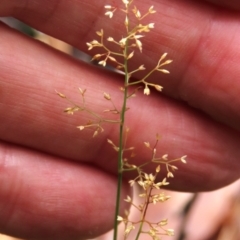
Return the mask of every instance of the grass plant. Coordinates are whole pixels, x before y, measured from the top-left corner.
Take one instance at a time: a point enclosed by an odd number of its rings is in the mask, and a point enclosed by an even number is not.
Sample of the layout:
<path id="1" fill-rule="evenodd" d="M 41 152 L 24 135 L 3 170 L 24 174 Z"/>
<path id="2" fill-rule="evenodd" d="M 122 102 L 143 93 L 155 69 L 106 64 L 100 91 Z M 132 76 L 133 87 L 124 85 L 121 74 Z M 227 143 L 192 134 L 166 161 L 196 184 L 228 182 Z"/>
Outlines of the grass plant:
<path id="1" fill-rule="evenodd" d="M 108 64 L 115 65 L 117 70 L 122 71 L 124 79 L 121 89 L 123 93 L 122 104 L 121 110 L 116 108 L 109 93 L 104 92 L 103 97 L 112 104 L 113 108 L 105 111 L 118 115 L 118 119 L 107 119 L 103 116 L 96 113 L 87 107 L 85 100 L 86 89 L 78 88 L 82 99 L 81 105 L 73 102 L 62 93 L 56 92 L 60 97 L 68 100 L 71 105 L 63 111 L 69 114 L 73 114 L 80 111 L 89 114 L 89 121 L 85 124 L 76 127 L 81 131 L 88 128 L 94 129 L 93 138 L 104 131 L 103 123 L 116 123 L 119 127 L 119 132 L 118 143 L 114 143 L 112 139 L 106 139 L 110 146 L 118 153 L 117 164 L 118 181 L 117 185 L 115 219 L 113 240 L 117 240 L 119 222 L 122 222 L 125 226 L 123 235 L 126 240 L 130 232 L 135 231 L 135 240 L 139 239 L 141 234 L 147 234 L 154 240 L 160 240 L 165 235 L 170 236 L 174 235 L 174 229 L 167 228 L 168 220 L 163 218 L 157 222 L 152 222 L 147 219 L 147 211 L 150 204 L 158 204 L 166 201 L 171 197 L 162 192 L 161 188 L 169 184 L 168 179 L 174 177 L 174 172 L 177 168 L 174 163 L 180 161 L 186 164 L 186 156 L 175 159 L 169 160 L 167 154 L 160 156 L 157 155 L 157 146 L 160 139 L 157 133 L 155 143 L 152 147 L 149 142 L 143 142 L 144 147 L 151 152 L 151 158 L 146 160 L 146 162 L 138 166 L 131 162 L 134 155 L 135 147 L 127 147 L 127 137 L 129 133 L 129 129 L 126 125 L 126 120 L 128 107 L 127 106 L 128 99 L 132 97 L 143 86 L 143 94 L 147 96 L 152 92 L 151 88 L 161 92 L 163 88 L 162 86 L 154 83 L 148 82 L 148 77 L 155 72 L 159 72 L 165 74 L 170 74 L 166 67 L 173 61 L 167 58 L 167 53 L 163 53 L 160 57 L 154 68 L 149 71 L 140 79 L 135 80 L 134 75 L 137 72 L 146 70 L 143 64 L 136 69 L 129 71 L 129 63 L 134 57 L 135 50 L 142 52 L 143 48 L 142 39 L 148 32 L 154 29 L 154 23 L 142 24 L 148 16 L 156 12 L 152 5 L 143 13 L 133 4 L 134 0 L 118 0 L 123 4 L 121 8 L 109 5 L 105 5 L 105 16 L 112 19 L 119 9 L 125 15 L 123 22 L 126 31 L 122 35 L 122 39 L 115 39 L 112 37 L 106 37 L 103 28 L 96 32 L 98 40 L 94 40 L 87 42 L 88 50 L 95 48 L 101 48 L 103 52 L 94 55 L 92 59 L 98 62 L 98 64 L 104 67 Z M 142 200 L 137 205 L 130 195 L 123 199 L 127 202 L 140 213 L 140 217 L 138 221 L 132 221 L 129 216 L 129 211 L 125 210 L 125 216 L 119 216 L 119 207 L 122 200 L 121 192 L 123 176 L 124 172 L 135 171 L 137 176 L 129 182 L 130 186 L 136 185 L 141 189 L 138 197 Z M 167 176 L 163 177 L 161 181 L 157 181 L 157 176 L 160 174 L 161 166 L 165 167 L 167 171 Z M 150 173 L 145 172 L 144 167 L 149 164 L 155 164 L 155 173 Z M 112 51 L 108 46 L 110 42 L 119 48 L 118 52 Z M 134 18 L 133 24 L 130 20 Z M 131 153 L 129 158 L 129 150 Z"/>

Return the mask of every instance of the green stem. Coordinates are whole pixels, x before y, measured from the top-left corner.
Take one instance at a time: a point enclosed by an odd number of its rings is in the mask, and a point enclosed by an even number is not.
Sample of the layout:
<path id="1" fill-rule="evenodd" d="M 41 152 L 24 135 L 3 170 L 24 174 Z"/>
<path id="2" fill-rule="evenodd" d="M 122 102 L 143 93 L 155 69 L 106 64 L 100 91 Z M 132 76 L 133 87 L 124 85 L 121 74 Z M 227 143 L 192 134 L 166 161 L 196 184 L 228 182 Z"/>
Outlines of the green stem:
<path id="1" fill-rule="evenodd" d="M 123 166 L 124 138 L 124 133 L 125 115 L 127 102 L 128 94 L 128 83 L 129 79 L 128 72 L 128 60 L 126 56 L 128 55 L 128 41 L 126 41 L 126 44 L 124 50 L 124 57 L 125 55 L 124 62 L 125 75 L 124 90 L 124 97 L 123 102 L 120 119 L 119 141 L 118 163 L 118 180 L 117 187 L 116 206 L 115 211 L 114 230 L 114 235 L 112 239 L 117 240 L 118 224 L 117 218 L 119 214 L 120 203 L 121 197 L 122 182 L 123 170 Z"/>

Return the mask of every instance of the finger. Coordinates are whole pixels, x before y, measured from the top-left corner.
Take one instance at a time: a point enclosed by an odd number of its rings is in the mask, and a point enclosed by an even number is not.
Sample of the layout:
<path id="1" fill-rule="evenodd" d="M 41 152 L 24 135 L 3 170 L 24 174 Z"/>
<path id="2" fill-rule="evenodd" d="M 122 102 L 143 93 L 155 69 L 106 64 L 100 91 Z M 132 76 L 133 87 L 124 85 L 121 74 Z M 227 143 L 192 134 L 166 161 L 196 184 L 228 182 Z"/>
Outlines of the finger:
<path id="1" fill-rule="evenodd" d="M 1 37 L 0 50 L 1 54 L 0 75 L 2 91 L 0 95 L 0 112 L 1 116 L 0 135 L 2 140 L 19 144 L 70 159 L 86 162 L 91 162 L 112 173 L 116 173 L 116 153 L 107 142 L 107 137 L 117 144 L 118 125 L 104 125 L 105 132 L 96 138 L 92 138 L 93 132 L 86 130 L 79 132 L 76 126 L 83 125 L 90 119 L 94 121 L 93 117 L 86 115 L 66 116 L 61 111 L 70 105 L 55 94 L 54 89 L 62 92 L 76 102 L 81 103 L 82 99 L 76 88 L 80 86 L 87 89 L 86 96 L 86 103 L 88 108 L 95 112 L 100 113 L 105 109 L 111 107 L 108 101 L 103 98 L 103 92 L 110 93 L 117 108 L 121 106 L 122 92 L 118 90 L 121 85 L 121 77 L 114 75 L 73 60 L 67 56 L 51 49 L 40 43 L 29 39 L 6 27 L 1 27 Z M 172 159 L 187 154 L 189 163 L 185 166 L 179 166 L 181 170 L 177 174 L 176 180 L 171 181 L 171 187 L 179 190 L 190 191 L 209 190 L 223 186 L 239 178 L 239 145 L 240 137 L 238 133 L 218 123 L 213 122 L 204 115 L 178 102 L 165 98 L 153 93 L 150 99 L 139 93 L 137 98 L 130 101 L 129 106 L 127 126 L 131 129 L 127 145 L 135 147 L 137 156 L 133 161 L 138 164 L 150 160 L 151 152 L 143 147 L 143 142 L 148 141 L 154 146 L 156 133 L 160 133 L 163 137 L 157 152 L 158 156 L 168 153 Z M 111 119 L 113 115 L 105 115 L 102 117 Z M 17 40 L 18 46 L 14 45 Z"/>
<path id="2" fill-rule="evenodd" d="M 238 66 L 240 55 L 239 45 L 240 37 L 239 25 L 240 17 L 236 12 L 214 7 L 214 5 L 195 1 L 164 1 L 152 2 L 138 1 L 139 8 L 147 11 L 148 7 L 154 4 L 157 12 L 149 21 L 156 22 L 155 29 L 148 35 L 148 39 L 143 39 L 145 62 L 142 62 L 143 57 L 136 51 L 134 60 L 131 66 L 133 70 L 144 63 L 147 69 L 153 69 L 163 52 L 168 52 L 170 57 L 175 60 L 169 68 L 172 73 L 168 78 L 154 74 L 148 80 L 164 85 L 165 93 L 175 98 L 183 100 L 192 106 L 205 112 L 216 120 L 224 123 L 240 131 L 239 94 L 240 85 L 238 80 L 240 73 Z M 89 4 L 88 1 L 75 2 L 63 1 L 59 2 L 51 0 L 45 4 L 41 1 L 28 2 L 22 1 L 5 1 L 0 10 L 2 15 L 12 15 L 38 29 L 63 40 L 81 49 L 86 51 L 86 42 L 96 38 L 95 31 L 103 29 L 108 37 L 122 38 L 124 32 L 124 27 L 121 18 L 109 20 L 104 15 L 104 2 L 95 0 L 94 4 Z M 145 73 L 141 72 L 135 76 L 140 79 Z M 111 3 L 119 7 L 119 3 Z M 236 8 L 240 5 L 236 2 Z"/>
<path id="3" fill-rule="evenodd" d="M 208 0 L 206 1 L 214 4 L 215 4 L 219 6 L 221 6 L 225 8 L 228 8 L 234 10 L 240 10 L 240 4 L 238 0 L 229 1 L 223 0 L 218 0 L 220 1 L 214 0 Z"/>
<path id="4" fill-rule="evenodd" d="M 1 183 L 0 190 L 0 210 L 1 214 L 0 223 L 0 232 L 25 239 L 85 239 L 92 238 L 104 233 L 112 228 L 113 219 L 115 208 L 116 180 L 114 177 L 87 165 L 77 163 L 31 151 L 8 144 L 0 143 L 0 167 L 1 171 L 0 178 Z M 125 196 L 127 192 L 124 187 L 122 194 Z"/>
<path id="5" fill-rule="evenodd" d="M 186 240 L 194 239 L 198 240 L 207 239 L 211 239 L 214 234 L 218 233 L 220 229 L 228 217 L 229 213 L 231 210 L 233 204 L 233 200 L 237 198 L 239 192 L 240 182 L 238 181 L 233 184 L 227 187 L 223 188 L 219 190 L 208 193 L 201 193 L 198 197 L 190 212 L 186 222 Z M 209 209 L 211 209 L 211 214 L 209 214 Z M 195 229 L 195 231 L 192 230 Z"/>

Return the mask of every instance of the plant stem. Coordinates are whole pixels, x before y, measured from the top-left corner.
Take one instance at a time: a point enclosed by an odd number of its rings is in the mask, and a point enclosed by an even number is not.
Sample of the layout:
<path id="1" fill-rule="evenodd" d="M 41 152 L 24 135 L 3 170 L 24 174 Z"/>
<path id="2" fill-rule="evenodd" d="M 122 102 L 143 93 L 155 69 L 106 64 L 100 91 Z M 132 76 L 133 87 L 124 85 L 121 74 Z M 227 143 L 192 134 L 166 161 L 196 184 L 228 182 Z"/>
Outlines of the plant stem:
<path id="1" fill-rule="evenodd" d="M 152 189 L 152 187 L 147 195 L 148 196 L 147 199 L 145 203 L 145 207 L 141 218 L 141 222 L 139 227 L 137 235 L 135 239 L 136 240 L 138 240 L 140 236 L 140 235 L 142 232 L 143 225 L 146 215 L 149 204 L 149 199 L 151 195 Z"/>
<path id="2" fill-rule="evenodd" d="M 128 83 L 129 79 L 128 68 L 128 61 L 127 57 L 128 53 L 128 41 L 127 39 L 126 44 L 124 50 L 124 68 L 125 72 L 124 91 L 124 97 L 123 102 L 120 119 L 119 139 L 119 143 L 118 162 L 118 180 L 117 187 L 116 206 L 115 211 L 114 230 L 114 235 L 112 239 L 117 240 L 118 225 L 118 221 L 117 218 L 119 214 L 120 203 L 121 197 L 122 182 L 123 170 L 123 166 L 124 138 L 123 140 L 124 136 L 123 137 L 124 132 L 126 107 L 127 103 L 128 93 Z"/>

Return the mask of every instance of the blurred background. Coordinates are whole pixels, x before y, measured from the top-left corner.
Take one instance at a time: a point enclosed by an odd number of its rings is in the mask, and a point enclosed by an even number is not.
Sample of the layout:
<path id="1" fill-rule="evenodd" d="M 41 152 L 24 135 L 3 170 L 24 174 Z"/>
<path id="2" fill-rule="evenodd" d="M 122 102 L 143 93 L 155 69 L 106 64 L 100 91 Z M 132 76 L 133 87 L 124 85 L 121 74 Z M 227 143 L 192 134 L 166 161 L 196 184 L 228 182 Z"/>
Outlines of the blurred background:
<path id="1" fill-rule="evenodd" d="M 153 221 L 158 221 L 166 217 L 169 219 L 169 228 L 175 229 L 175 237 L 163 237 L 163 240 L 167 239 L 178 240 L 240 240 L 240 180 L 226 187 L 216 191 L 205 193 L 182 193 L 166 191 L 165 192 L 172 197 L 168 202 L 158 205 L 158 212 L 154 206 L 154 210 L 150 208 L 149 215 L 148 217 Z M 46 35 L 36 30 L 35 30 L 13 18 L 0 18 L 1 21 L 29 36 L 30 37 L 49 45 L 56 49 L 72 56 L 82 61 L 88 62 L 92 64 L 90 61 L 91 57 L 84 53 L 61 41 Z M 112 240 L 112 233 L 110 232 L 94 240 Z M 18 240 L 15 238 L 0 234 L 0 240 Z M 139 238 L 142 240 L 153 239 L 146 236 Z M 132 240 L 134 235 L 134 231 L 131 237 L 131 234 L 128 239 Z M 134 219 L 136 214 L 133 210 L 132 217 Z"/>

